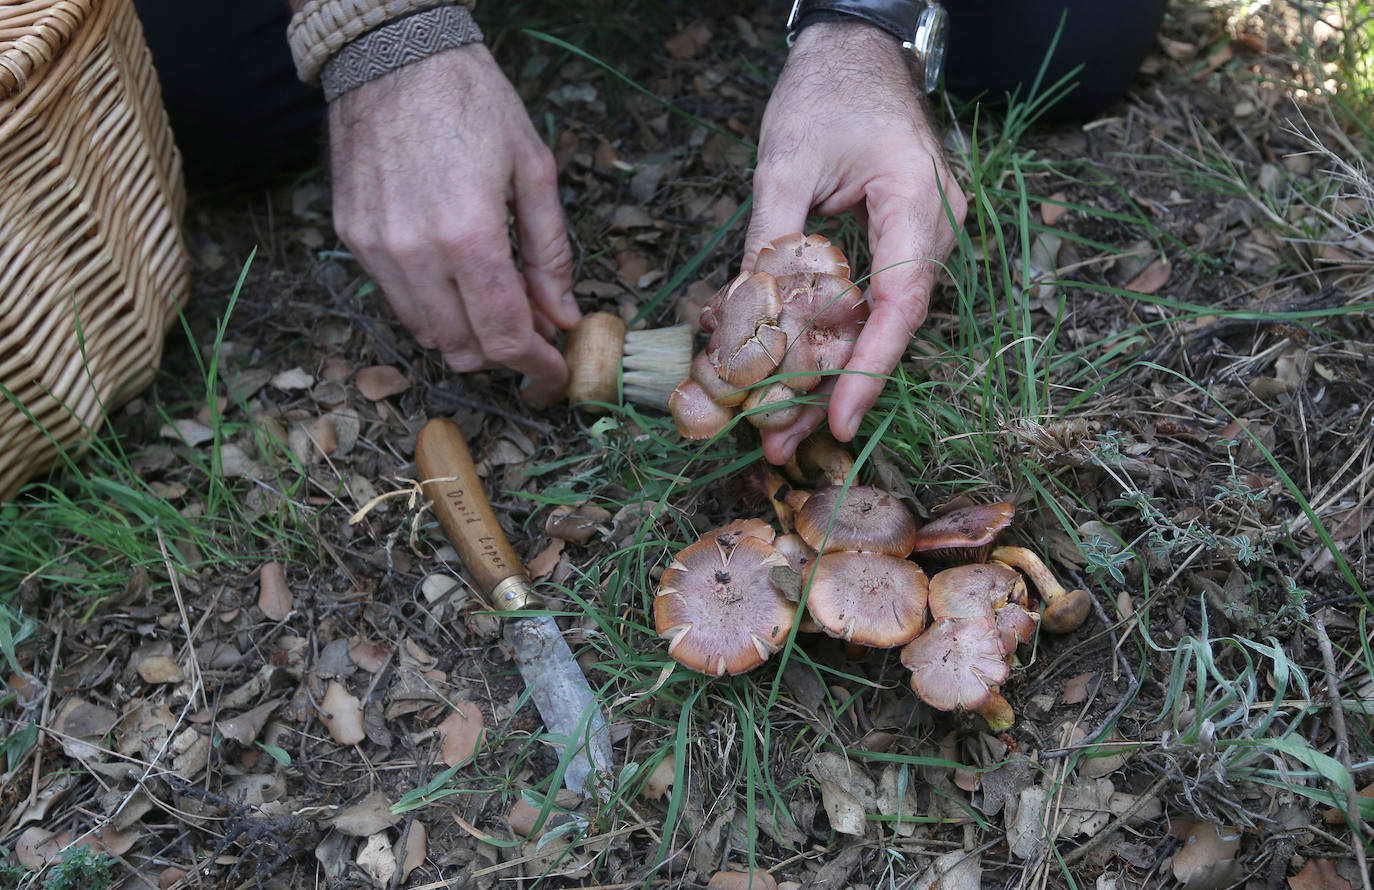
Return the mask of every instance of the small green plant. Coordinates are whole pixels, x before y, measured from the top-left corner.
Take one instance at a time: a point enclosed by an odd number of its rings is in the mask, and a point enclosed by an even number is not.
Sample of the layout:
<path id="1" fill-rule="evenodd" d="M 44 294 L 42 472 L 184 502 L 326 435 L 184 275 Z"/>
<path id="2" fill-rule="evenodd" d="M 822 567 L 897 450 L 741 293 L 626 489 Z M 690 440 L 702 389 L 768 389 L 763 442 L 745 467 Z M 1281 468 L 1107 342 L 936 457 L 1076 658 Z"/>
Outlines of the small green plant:
<path id="1" fill-rule="evenodd" d="M 68 849 L 57 863 L 50 867 L 41 885 L 44 890 L 109 890 L 113 881 L 112 865 L 114 860 L 104 854 L 96 853 L 88 846 L 80 845 Z"/>

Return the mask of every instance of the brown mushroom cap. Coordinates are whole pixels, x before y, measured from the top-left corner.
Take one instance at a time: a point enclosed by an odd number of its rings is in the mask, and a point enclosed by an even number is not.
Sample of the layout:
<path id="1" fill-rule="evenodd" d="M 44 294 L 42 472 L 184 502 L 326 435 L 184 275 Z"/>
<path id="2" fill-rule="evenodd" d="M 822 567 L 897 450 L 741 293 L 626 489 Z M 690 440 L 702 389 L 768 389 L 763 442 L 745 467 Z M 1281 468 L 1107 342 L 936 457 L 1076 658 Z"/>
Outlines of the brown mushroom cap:
<path id="1" fill-rule="evenodd" d="M 1025 585 L 1019 573 L 1003 565 L 980 563 L 951 567 L 931 576 L 929 604 L 933 619 L 992 616 L 997 608 L 1019 596 Z"/>
<path id="2" fill-rule="evenodd" d="M 997 536 L 1009 526 L 1014 515 L 1014 506 L 1006 501 L 993 504 L 962 507 L 941 515 L 918 531 L 913 549 L 920 557 L 948 563 L 984 562 Z"/>
<path id="3" fill-rule="evenodd" d="M 805 404 L 797 399 L 802 393 L 792 388 L 784 382 L 775 382 L 752 389 L 749 393 L 742 406 L 746 419 L 757 428 L 767 431 L 780 430 L 792 425 L 799 417 Z"/>
<path id="4" fill-rule="evenodd" d="M 768 272 L 776 277 L 801 272 L 817 272 L 848 278 L 850 271 L 850 266 L 841 249 L 819 234 L 806 235 L 794 233 L 774 239 L 768 246 L 760 250 L 754 266 L 754 272 Z"/>
<path id="5" fill-rule="evenodd" d="M 803 573 L 817 554 L 798 534 L 792 533 L 778 536 L 774 542 L 775 547 L 779 553 L 783 555 L 792 569 L 799 573 Z"/>
<path id="6" fill-rule="evenodd" d="M 727 407 L 739 406 L 749 395 L 749 389 L 735 386 L 723 380 L 708 355 L 707 351 L 703 350 L 694 356 L 690 369 L 691 379 L 696 381 L 716 404 Z"/>
<path id="7" fill-rule="evenodd" d="M 705 533 L 701 536 L 700 541 L 715 540 L 728 551 L 732 551 L 743 537 L 754 537 L 768 544 L 775 544 L 776 531 L 770 524 L 759 518 L 735 519 L 725 525 Z"/>
<path id="8" fill-rule="evenodd" d="M 711 438 L 721 433 L 737 413 L 735 409 L 720 405 L 713 401 L 703 387 L 693 379 L 689 378 L 680 383 L 669 397 L 668 406 L 680 434 L 685 438 L 699 440 Z"/>
<path id="9" fill-rule="evenodd" d="M 733 279 L 715 293 L 704 305 L 698 317 L 698 327 L 703 333 L 710 334 L 714 331 L 717 325 L 717 314 L 721 301 L 725 299 L 731 291 L 750 277 L 751 273 L 742 271 Z"/>
<path id="10" fill-rule="evenodd" d="M 1031 640 L 1040 622 L 1040 617 L 1037 613 L 1029 611 L 1018 603 L 1010 602 L 995 609 L 994 619 L 999 635 L 1004 655 L 1010 656 L 1020 643 L 1025 643 Z"/>
<path id="11" fill-rule="evenodd" d="M 712 322 L 715 326 L 708 342 L 707 353 L 722 379 L 737 387 L 750 387 L 767 377 L 778 365 L 786 351 L 786 335 L 776 324 L 781 305 L 775 278 L 765 273 L 758 273 L 728 290 L 714 310 Z"/>
<path id="12" fill-rule="evenodd" d="M 854 485 L 845 491 L 842 486 L 833 485 L 822 488 L 811 495 L 796 514 L 796 530 L 812 547 L 822 552 L 851 550 L 881 553 L 900 558 L 910 554 L 916 531 L 914 519 L 909 510 L 893 495 L 875 487 Z"/>
<path id="13" fill-rule="evenodd" d="M 842 370 L 847 364 L 870 311 L 861 290 L 846 278 L 824 274 L 794 274 L 777 279 L 782 303 L 778 324 L 786 335 L 787 350 L 777 370 L 778 374 L 797 375 L 783 378 L 794 388 L 808 392 L 820 382 L 822 372 Z"/>
<path id="14" fill-rule="evenodd" d="M 841 485 L 848 477 L 855 463 L 852 455 L 826 429 L 817 429 L 804 439 L 785 468 L 789 476 L 797 483 Z"/>
<path id="15" fill-rule="evenodd" d="M 1004 659 L 998 632 L 991 617 L 944 619 L 937 621 L 923 634 L 902 650 L 901 661 L 912 671 L 911 686 L 920 697 L 934 708 L 947 711 L 959 709 L 976 710 L 987 702 L 994 687 L 1000 686 L 1009 676 L 1010 668 Z"/>
<path id="16" fill-rule="evenodd" d="M 654 604 L 656 631 L 669 642 L 668 654 L 688 668 L 713 676 L 739 674 L 760 665 L 785 642 L 797 610 L 770 578 L 770 569 L 788 563 L 771 545 L 752 535 L 741 535 L 733 546 L 727 546 L 716 536 L 699 541 L 682 550 L 665 571 Z"/>
<path id="17" fill-rule="evenodd" d="M 920 568 L 908 560 L 879 553 L 844 551 L 824 553 L 818 559 L 807 600 L 807 611 L 829 634 L 853 643 L 876 648 L 887 648 L 903 645 L 916 638 L 924 627 L 928 582 Z"/>

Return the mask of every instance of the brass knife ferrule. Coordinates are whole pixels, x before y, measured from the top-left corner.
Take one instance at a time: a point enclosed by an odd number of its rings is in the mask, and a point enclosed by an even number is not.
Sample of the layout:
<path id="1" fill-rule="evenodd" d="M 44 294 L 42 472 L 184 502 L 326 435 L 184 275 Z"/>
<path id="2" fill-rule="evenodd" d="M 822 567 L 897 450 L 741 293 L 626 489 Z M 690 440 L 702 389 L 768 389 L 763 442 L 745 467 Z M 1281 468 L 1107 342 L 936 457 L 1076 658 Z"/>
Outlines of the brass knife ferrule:
<path id="1" fill-rule="evenodd" d="M 546 603 L 534 589 L 531 581 L 526 575 L 518 574 L 506 578 L 496 584 L 490 594 L 494 607 L 501 612 L 507 612 L 525 610 L 536 610 L 546 608 Z"/>

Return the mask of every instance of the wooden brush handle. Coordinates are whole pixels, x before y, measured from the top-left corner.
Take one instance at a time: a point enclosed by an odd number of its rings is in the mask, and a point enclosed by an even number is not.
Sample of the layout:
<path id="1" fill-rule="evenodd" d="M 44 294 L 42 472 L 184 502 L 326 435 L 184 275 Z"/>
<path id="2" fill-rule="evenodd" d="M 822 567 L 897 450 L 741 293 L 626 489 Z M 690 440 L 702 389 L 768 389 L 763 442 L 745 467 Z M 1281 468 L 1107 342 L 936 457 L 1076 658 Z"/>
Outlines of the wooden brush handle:
<path id="1" fill-rule="evenodd" d="M 618 399 L 622 359 L 627 329 L 626 323 L 618 316 L 603 311 L 586 315 L 564 341 L 564 356 L 569 368 L 570 378 L 567 391 L 569 401 L 575 405 L 586 403 L 615 403 Z M 600 411 L 605 409 L 588 407 L 589 410 Z"/>
<path id="2" fill-rule="evenodd" d="M 416 439 L 415 458 L 425 493 L 432 501 L 434 510 L 448 539 L 456 549 L 466 568 L 482 591 L 495 599 L 497 608 L 504 610 L 524 608 L 531 604 L 527 597 L 529 584 L 524 567 L 505 536 L 485 495 L 468 449 L 458 426 L 450 420 L 436 418 L 427 422 Z"/>

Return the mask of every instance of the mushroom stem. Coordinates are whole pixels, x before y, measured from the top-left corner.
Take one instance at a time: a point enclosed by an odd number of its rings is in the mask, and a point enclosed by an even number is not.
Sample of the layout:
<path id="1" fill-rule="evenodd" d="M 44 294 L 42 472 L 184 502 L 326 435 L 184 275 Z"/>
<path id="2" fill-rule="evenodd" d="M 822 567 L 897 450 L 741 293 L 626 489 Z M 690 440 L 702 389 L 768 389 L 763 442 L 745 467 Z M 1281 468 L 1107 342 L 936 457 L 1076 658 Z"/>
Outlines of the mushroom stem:
<path id="1" fill-rule="evenodd" d="M 990 691 L 987 701 L 973 709 L 986 719 L 991 729 L 995 732 L 1002 732 L 1011 728 L 1015 721 L 1014 711 L 1005 698 L 997 691 Z"/>
<path id="2" fill-rule="evenodd" d="M 1009 546 L 999 546 L 991 552 L 991 560 L 1019 569 L 1027 575 L 1045 602 L 1045 606 L 1041 611 L 1041 626 L 1048 632 L 1060 634 L 1074 631 L 1085 621 L 1091 606 L 1091 599 L 1086 590 L 1078 589 L 1067 591 L 1037 554 L 1025 548 Z"/>
<path id="3" fill-rule="evenodd" d="M 854 465 L 854 459 L 844 447 L 827 432 L 818 430 L 803 440 L 794 457 L 785 468 L 797 481 L 818 485 L 827 482 L 832 485 L 841 485 L 848 477 Z"/>

